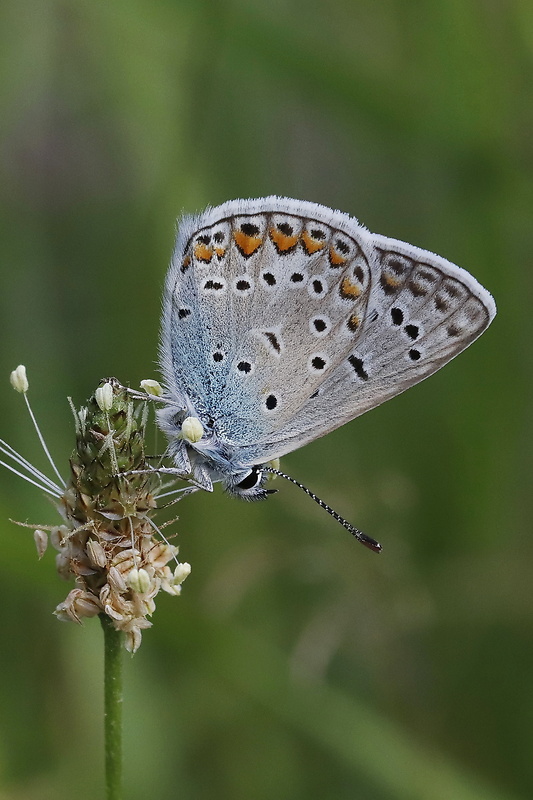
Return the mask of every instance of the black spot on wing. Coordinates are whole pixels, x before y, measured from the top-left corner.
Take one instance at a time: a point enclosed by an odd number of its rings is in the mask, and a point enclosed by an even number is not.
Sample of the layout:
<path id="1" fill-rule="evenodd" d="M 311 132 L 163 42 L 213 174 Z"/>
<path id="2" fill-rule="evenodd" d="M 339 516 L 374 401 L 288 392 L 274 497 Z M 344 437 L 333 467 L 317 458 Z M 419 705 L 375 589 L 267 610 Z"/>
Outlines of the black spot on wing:
<path id="1" fill-rule="evenodd" d="M 322 371 L 325 368 L 326 364 L 325 360 L 318 356 L 312 357 L 311 364 L 313 368 L 314 369 L 318 371 Z"/>
<path id="2" fill-rule="evenodd" d="M 350 364 L 359 378 L 365 381 L 368 380 L 368 374 L 364 368 L 364 364 L 362 359 L 355 356 L 356 355 L 351 355 L 348 359 Z"/>
<path id="3" fill-rule="evenodd" d="M 260 231 L 259 227 L 253 223 L 249 223 L 245 222 L 240 227 L 241 231 L 247 236 L 254 237 L 259 235 Z"/>
<path id="4" fill-rule="evenodd" d="M 404 318 L 403 311 L 397 307 L 393 307 L 391 310 L 391 317 L 394 324 L 398 326 L 402 324 Z"/>

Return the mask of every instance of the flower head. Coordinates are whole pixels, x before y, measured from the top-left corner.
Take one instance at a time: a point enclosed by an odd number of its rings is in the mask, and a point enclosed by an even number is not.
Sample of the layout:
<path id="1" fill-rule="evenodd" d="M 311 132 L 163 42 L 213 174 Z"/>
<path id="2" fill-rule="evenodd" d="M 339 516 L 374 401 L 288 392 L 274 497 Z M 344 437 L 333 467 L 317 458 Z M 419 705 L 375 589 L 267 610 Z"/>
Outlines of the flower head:
<path id="1" fill-rule="evenodd" d="M 147 413 L 147 401 L 133 402 L 125 388 L 113 379 L 103 381 L 85 407 L 74 411 L 76 430 L 76 446 L 70 459 L 70 481 L 56 485 L 36 470 L 30 473 L 39 479 L 41 486 L 55 497 L 64 523 L 50 530 L 50 542 L 57 551 L 56 566 L 61 577 L 74 581 L 75 586 L 55 611 L 58 619 L 81 623 L 84 617 L 107 614 L 116 629 L 124 632 L 125 648 L 134 653 L 141 644 L 142 631 L 151 626 L 149 619 L 155 609 L 155 599 L 160 590 L 179 596 L 182 582 L 190 571 L 190 566 L 177 561 L 178 547 L 165 540 L 153 520 L 162 479 L 145 458 L 144 441 Z M 25 369 L 21 366 L 11 374 L 11 383 L 21 392 L 28 390 Z M 44 553 L 49 540 L 41 525 L 34 535 L 39 559 Z M 168 563 L 173 561 L 176 565 L 173 573 Z M 15 453 L 17 464 L 25 461 Z"/>

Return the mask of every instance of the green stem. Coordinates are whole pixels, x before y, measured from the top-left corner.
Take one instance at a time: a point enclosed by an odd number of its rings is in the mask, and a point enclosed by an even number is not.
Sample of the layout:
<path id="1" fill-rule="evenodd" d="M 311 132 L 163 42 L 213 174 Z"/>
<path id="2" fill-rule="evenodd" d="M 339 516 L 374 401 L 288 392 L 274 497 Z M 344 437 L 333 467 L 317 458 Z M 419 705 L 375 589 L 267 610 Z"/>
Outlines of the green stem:
<path id="1" fill-rule="evenodd" d="M 107 800 L 121 800 L 122 796 L 122 658 L 121 633 L 114 628 L 111 619 L 105 614 L 99 615 L 104 635 L 104 688 L 105 710 L 104 718 L 105 724 L 105 761 Z"/>

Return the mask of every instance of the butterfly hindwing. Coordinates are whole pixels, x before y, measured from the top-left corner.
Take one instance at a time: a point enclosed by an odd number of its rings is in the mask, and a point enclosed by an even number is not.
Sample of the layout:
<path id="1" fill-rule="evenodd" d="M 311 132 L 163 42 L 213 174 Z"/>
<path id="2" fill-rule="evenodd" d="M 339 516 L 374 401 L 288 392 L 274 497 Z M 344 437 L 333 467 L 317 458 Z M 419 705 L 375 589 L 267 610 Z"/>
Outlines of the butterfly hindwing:
<path id="1" fill-rule="evenodd" d="M 264 441 L 259 444 L 272 457 L 281 455 L 329 432 L 402 392 L 432 374 L 472 343 L 489 325 L 495 313 L 493 298 L 470 274 L 450 262 L 431 253 L 398 241 L 374 236 L 373 284 L 365 326 L 360 335 L 355 335 L 351 352 L 324 381 L 317 396 L 308 402 L 287 427 L 280 430 L 276 440 Z"/>

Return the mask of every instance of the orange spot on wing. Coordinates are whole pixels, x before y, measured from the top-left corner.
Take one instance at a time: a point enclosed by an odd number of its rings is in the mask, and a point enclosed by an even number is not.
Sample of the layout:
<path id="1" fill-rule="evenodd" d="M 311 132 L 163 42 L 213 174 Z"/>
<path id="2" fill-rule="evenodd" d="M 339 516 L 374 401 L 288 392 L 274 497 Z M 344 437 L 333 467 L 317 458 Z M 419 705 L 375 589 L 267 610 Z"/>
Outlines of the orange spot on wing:
<path id="1" fill-rule="evenodd" d="M 279 252 L 287 252 L 294 248 L 297 244 L 299 239 L 299 234 L 293 235 L 287 235 L 278 229 L 274 227 L 270 229 L 270 237 Z"/>
<path id="2" fill-rule="evenodd" d="M 384 284 L 391 289 L 395 289 L 401 286 L 402 282 L 401 278 L 397 278 L 390 274 L 382 274 L 382 284 Z"/>
<path id="3" fill-rule="evenodd" d="M 354 332 L 359 328 L 361 322 L 360 317 L 355 314 L 354 314 L 349 317 L 348 322 L 347 324 L 349 329 Z"/>
<path id="4" fill-rule="evenodd" d="M 258 250 L 264 240 L 259 236 L 251 236 L 247 235 L 241 231 L 236 230 L 233 235 L 235 243 L 244 256 L 250 256 Z"/>
<path id="5" fill-rule="evenodd" d="M 203 243 L 200 242 L 195 245 L 194 250 L 194 256 L 197 260 L 209 263 L 213 256 L 213 248 L 209 247 Z"/>
<path id="6" fill-rule="evenodd" d="M 319 240 L 315 239 L 311 236 L 307 230 L 304 230 L 301 237 L 301 240 L 306 251 L 310 255 L 324 248 L 325 244 L 324 240 Z"/>
<path id="7" fill-rule="evenodd" d="M 329 251 L 329 259 L 331 266 L 336 267 L 340 267 L 347 263 L 347 259 L 338 252 L 334 247 L 330 246 Z"/>
<path id="8" fill-rule="evenodd" d="M 356 299 L 361 293 L 361 288 L 357 285 L 351 282 L 349 278 L 345 277 L 341 282 L 339 291 L 341 296 L 345 299 Z"/>
<path id="9" fill-rule="evenodd" d="M 182 272 L 184 272 L 189 268 L 191 261 L 190 255 L 186 255 L 183 259 L 181 268 Z"/>
<path id="10" fill-rule="evenodd" d="M 225 248 L 217 247 L 215 247 L 215 253 L 218 258 L 221 259 L 224 257 L 226 250 Z"/>

